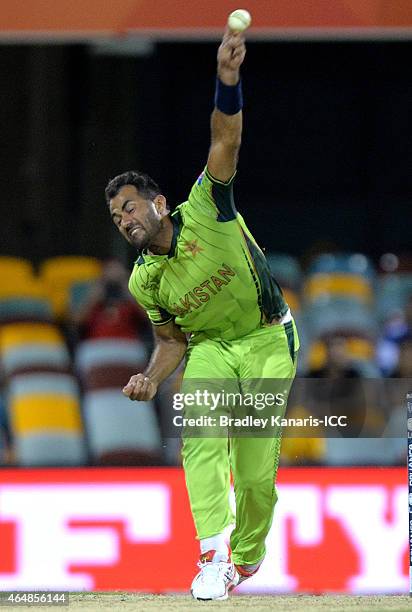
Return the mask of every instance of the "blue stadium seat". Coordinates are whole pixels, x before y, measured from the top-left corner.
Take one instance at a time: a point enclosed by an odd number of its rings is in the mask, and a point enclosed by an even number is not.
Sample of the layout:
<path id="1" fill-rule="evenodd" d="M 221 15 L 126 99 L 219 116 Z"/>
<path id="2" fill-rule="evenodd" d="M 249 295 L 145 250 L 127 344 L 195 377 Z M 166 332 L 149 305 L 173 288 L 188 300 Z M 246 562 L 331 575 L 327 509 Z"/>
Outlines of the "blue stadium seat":
<path id="1" fill-rule="evenodd" d="M 4 324 L 16 322 L 23 322 L 28 321 L 32 322 L 36 321 L 41 322 L 50 322 L 52 319 L 51 307 L 49 302 L 45 299 L 37 298 L 19 297 L 14 297 L 12 298 L 0 298 L 0 323 Z"/>
<path id="2" fill-rule="evenodd" d="M 34 322 L 35 321 L 51 321 L 52 317 L 51 309 L 51 305 L 47 297 L 47 293 L 46 288 L 42 282 L 35 278 L 30 276 L 25 276 L 17 273 L 17 276 L 1 275 L 0 294 L 0 323 L 10 323 L 22 321 Z"/>
<path id="3" fill-rule="evenodd" d="M 412 274 L 405 273 L 401 274 L 389 274 L 383 275 L 378 279 L 376 296 L 378 317 L 382 321 L 388 318 L 391 314 L 404 308 L 409 298 L 412 297 Z"/>
<path id="4" fill-rule="evenodd" d="M 354 300 L 342 298 L 326 298 L 319 300 L 305 309 L 304 314 L 304 318 L 309 337 L 313 340 L 322 336 L 331 334 L 342 333 L 353 335 L 367 336 L 371 338 L 375 338 L 377 331 L 377 327 L 375 315 L 373 309 Z"/>
<path id="5" fill-rule="evenodd" d="M 91 289 L 95 284 L 95 281 L 80 281 L 82 282 L 77 282 L 72 285 L 69 290 L 69 308 L 70 312 L 76 312 L 87 299 L 89 293 Z"/>
<path id="6" fill-rule="evenodd" d="M 298 291 L 300 288 L 302 277 L 302 272 L 301 267 L 297 259 L 289 255 L 272 252 L 267 252 L 265 255 L 272 273 L 281 286 Z"/>
<path id="7" fill-rule="evenodd" d="M 316 257 L 311 263 L 308 270 L 308 275 L 323 273 L 343 273 L 363 276 L 373 282 L 376 274 L 375 269 L 370 259 L 365 255 L 358 253 L 325 253 Z"/>

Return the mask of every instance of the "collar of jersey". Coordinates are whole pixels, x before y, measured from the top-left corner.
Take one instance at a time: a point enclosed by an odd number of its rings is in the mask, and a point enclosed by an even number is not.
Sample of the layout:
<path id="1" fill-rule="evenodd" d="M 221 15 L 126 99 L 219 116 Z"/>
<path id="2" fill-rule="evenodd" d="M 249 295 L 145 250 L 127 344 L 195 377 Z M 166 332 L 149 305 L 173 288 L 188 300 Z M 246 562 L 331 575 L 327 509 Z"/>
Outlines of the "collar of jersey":
<path id="1" fill-rule="evenodd" d="M 182 220 L 180 211 L 181 210 L 177 209 L 169 216 L 173 226 L 173 231 L 171 245 L 169 253 L 162 255 L 148 255 L 146 249 L 141 252 L 138 258 L 135 263 L 139 265 L 153 261 L 158 261 L 158 258 L 163 257 L 172 258 L 175 253 L 178 237 L 179 237 L 182 225 Z"/>

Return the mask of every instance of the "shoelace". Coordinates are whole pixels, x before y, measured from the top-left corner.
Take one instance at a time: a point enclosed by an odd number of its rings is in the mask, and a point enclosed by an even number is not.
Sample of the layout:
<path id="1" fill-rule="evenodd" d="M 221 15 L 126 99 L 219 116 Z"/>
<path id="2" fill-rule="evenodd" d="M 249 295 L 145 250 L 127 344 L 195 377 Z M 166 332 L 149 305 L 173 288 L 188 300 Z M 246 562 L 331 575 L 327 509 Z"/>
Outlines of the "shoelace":
<path id="1" fill-rule="evenodd" d="M 215 563 L 207 562 L 203 562 L 203 563 L 199 561 L 197 565 L 202 571 L 200 578 L 204 583 L 213 582 L 222 575 L 229 580 L 231 579 L 230 571 L 231 567 L 230 563 L 223 562 Z"/>

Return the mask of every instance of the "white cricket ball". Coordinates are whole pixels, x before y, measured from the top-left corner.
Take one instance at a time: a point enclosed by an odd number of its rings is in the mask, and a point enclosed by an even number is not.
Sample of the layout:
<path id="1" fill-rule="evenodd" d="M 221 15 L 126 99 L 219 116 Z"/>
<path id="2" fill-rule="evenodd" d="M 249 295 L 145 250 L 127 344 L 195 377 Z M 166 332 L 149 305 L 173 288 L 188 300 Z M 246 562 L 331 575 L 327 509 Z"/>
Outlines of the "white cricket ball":
<path id="1" fill-rule="evenodd" d="M 240 32 L 246 30 L 250 26 L 251 22 L 251 15 L 247 10 L 243 9 L 237 9 L 230 14 L 228 18 L 228 25 L 231 30 L 235 32 Z"/>

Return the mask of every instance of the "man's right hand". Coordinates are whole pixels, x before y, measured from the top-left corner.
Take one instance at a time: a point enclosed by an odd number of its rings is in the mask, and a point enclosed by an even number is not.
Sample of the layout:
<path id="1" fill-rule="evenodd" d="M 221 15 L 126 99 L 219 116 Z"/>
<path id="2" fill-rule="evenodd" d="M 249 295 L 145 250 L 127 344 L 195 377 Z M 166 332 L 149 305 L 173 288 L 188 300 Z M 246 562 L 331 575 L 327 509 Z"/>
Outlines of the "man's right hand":
<path id="1" fill-rule="evenodd" d="M 186 336 L 173 321 L 169 322 L 159 326 L 154 326 L 155 348 L 153 352 L 149 363 L 145 369 L 145 373 L 140 373 L 132 376 L 127 384 L 123 389 L 123 394 L 132 400 L 145 401 L 149 401 L 156 395 L 159 384 L 172 374 L 181 362 L 186 352 L 187 346 L 187 341 Z"/>
<path id="2" fill-rule="evenodd" d="M 221 45 L 218 50 L 217 59 L 217 70 L 220 80 L 227 85 L 236 85 L 239 80 L 239 69 L 244 60 L 246 52 L 245 39 L 242 33 L 233 32 L 228 28 L 226 28 Z"/>
<path id="3" fill-rule="evenodd" d="M 151 381 L 151 379 L 143 374 L 144 373 L 140 373 L 132 376 L 126 386 L 122 390 L 124 395 L 128 397 L 132 400 L 143 401 L 148 401 L 152 399 L 156 395 L 157 389 L 157 384 Z"/>

